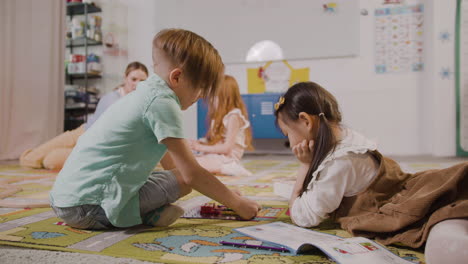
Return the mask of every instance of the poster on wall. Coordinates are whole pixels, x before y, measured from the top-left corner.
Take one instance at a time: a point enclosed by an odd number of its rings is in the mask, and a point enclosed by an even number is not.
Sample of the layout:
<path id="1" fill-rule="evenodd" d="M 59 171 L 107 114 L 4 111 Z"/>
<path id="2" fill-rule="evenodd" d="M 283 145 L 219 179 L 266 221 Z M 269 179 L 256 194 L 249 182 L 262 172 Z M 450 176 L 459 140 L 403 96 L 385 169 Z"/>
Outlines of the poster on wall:
<path id="1" fill-rule="evenodd" d="M 375 10 L 375 72 L 379 74 L 389 73 L 418 72 L 424 70 L 423 55 L 423 27 L 424 17 L 423 13 L 424 9 L 424 4 L 419 4 L 415 5 L 402 5 L 391 7 L 379 8 Z"/>
<path id="2" fill-rule="evenodd" d="M 468 45 L 465 43 L 468 43 L 468 0 L 457 0 L 457 7 L 456 30 L 456 98 L 456 112 L 457 154 L 459 156 L 468 156 Z"/>
<path id="3" fill-rule="evenodd" d="M 266 62 L 263 66 L 256 68 L 247 68 L 248 92 L 249 94 L 268 93 L 283 93 L 291 86 L 299 82 L 309 81 L 310 72 L 310 68 L 295 68 L 286 60 L 271 62 L 273 61 Z"/>

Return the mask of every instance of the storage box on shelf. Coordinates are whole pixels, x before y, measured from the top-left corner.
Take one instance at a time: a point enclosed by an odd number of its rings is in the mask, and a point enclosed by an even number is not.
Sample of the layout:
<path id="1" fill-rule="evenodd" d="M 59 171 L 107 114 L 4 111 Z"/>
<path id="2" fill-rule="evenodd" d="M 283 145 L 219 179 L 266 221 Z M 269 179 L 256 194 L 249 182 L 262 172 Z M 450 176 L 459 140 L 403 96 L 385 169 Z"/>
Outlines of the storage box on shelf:
<path id="1" fill-rule="evenodd" d="M 65 91 L 65 119 L 64 126 L 65 130 L 70 130 L 75 128 L 86 122 L 88 115 L 93 112 L 96 108 L 99 99 L 98 97 L 99 91 L 93 87 L 89 87 L 86 91 L 83 87 L 79 87 L 75 85 L 67 85 Z"/>

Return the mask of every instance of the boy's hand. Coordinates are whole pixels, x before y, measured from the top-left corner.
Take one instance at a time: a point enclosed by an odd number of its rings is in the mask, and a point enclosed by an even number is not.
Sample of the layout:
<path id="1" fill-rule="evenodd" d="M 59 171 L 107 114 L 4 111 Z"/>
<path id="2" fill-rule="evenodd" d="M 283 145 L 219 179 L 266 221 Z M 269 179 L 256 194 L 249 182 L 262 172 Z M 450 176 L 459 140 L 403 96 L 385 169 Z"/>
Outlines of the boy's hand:
<path id="1" fill-rule="evenodd" d="M 293 146 L 292 150 L 294 154 L 300 162 L 306 164 L 310 164 L 312 160 L 312 153 L 314 144 L 313 140 L 308 141 L 304 139 L 304 140 L 294 146 Z"/>
<path id="2" fill-rule="evenodd" d="M 260 209 L 261 209 L 261 206 L 256 202 L 252 200 L 248 199 L 244 197 L 239 197 L 239 207 L 237 208 L 233 208 L 239 215 L 242 219 L 249 220 L 255 217 Z"/>
<path id="3" fill-rule="evenodd" d="M 230 190 L 212 174 L 199 165 L 189 148 L 186 139 L 178 138 L 167 138 L 162 141 L 167 147 L 171 157 L 180 173 L 181 176 L 179 185 L 188 187 L 187 189 L 192 188 L 220 203 L 223 204 L 237 212 L 238 215 L 244 219 L 250 219 L 256 216 L 260 207 L 257 203 L 241 196 Z"/>

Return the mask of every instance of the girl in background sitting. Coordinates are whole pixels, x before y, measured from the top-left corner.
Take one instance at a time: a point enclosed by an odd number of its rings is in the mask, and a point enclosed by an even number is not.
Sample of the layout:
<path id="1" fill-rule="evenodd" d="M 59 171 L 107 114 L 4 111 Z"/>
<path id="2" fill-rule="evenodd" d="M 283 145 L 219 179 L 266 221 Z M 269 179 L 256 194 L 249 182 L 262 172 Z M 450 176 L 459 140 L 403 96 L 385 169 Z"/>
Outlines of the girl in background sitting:
<path id="1" fill-rule="evenodd" d="M 25 150 L 20 157 L 20 165 L 27 167 L 40 169 L 43 168 L 51 170 L 60 170 L 76 144 L 78 139 L 87 129 L 91 127 L 94 123 L 108 107 L 124 96 L 135 90 L 138 83 L 144 80 L 148 77 L 148 71 L 145 65 L 139 62 L 132 62 L 126 67 L 123 83 L 110 92 L 101 97 L 97 106 L 94 114 L 88 121 L 88 122 L 75 129 L 63 133 L 35 148 Z"/>
<path id="2" fill-rule="evenodd" d="M 237 176 L 249 176 L 253 174 L 242 166 L 241 159 L 245 150 L 253 150 L 252 143 L 252 136 L 246 108 L 242 100 L 237 82 L 232 76 L 225 75 L 222 86 L 212 104 L 208 106 L 208 111 L 207 120 L 211 120 L 210 126 L 206 135 L 203 139 L 196 141 L 194 140 L 190 141 L 192 150 L 202 153 L 196 156 L 196 158 L 200 165 L 212 173 L 218 173 Z"/>

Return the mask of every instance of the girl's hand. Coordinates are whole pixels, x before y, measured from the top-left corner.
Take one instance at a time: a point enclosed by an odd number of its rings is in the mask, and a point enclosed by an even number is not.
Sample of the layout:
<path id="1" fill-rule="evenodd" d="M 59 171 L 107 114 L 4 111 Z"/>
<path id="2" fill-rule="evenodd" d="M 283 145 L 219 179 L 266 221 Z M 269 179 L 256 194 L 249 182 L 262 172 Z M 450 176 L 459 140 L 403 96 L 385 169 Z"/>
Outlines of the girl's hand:
<path id="1" fill-rule="evenodd" d="M 312 160 L 312 153 L 314 144 L 313 140 L 308 141 L 304 139 L 304 140 L 294 146 L 293 146 L 292 150 L 294 154 L 300 162 L 306 164 L 310 164 Z"/>
<path id="2" fill-rule="evenodd" d="M 191 139 L 187 139 L 189 146 L 192 150 L 198 151 L 198 148 L 197 150 L 199 143 L 197 140 Z"/>

